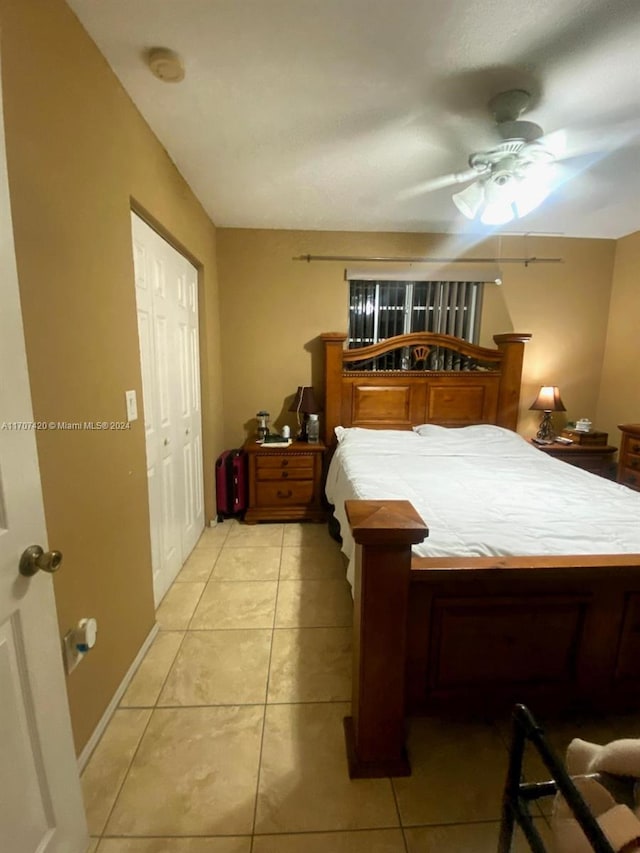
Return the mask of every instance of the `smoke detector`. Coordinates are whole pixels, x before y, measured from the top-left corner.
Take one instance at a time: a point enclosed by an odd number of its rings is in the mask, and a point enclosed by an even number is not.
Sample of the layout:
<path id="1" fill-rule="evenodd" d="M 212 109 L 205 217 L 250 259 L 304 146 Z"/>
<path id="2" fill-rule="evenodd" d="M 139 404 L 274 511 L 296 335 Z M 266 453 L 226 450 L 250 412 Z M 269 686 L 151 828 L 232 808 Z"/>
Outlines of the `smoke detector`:
<path id="1" fill-rule="evenodd" d="M 156 47 L 149 50 L 146 57 L 149 68 L 156 77 L 164 82 L 172 83 L 183 81 L 185 74 L 184 65 L 179 55 L 170 49 L 161 47 Z"/>

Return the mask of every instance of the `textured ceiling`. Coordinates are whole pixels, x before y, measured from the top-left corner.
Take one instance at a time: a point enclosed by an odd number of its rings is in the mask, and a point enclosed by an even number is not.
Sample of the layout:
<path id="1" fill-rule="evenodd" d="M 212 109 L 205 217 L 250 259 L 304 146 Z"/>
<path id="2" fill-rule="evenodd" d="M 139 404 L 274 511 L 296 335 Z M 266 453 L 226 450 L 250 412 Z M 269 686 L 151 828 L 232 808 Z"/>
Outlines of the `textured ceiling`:
<path id="1" fill-rule="evenodd" d="M 272 0 L 67 0 L 210 215 L 219 226 L 307 229 L 465 232 L 479 229 L 465 220 L 451 202 L 452 186 L 427 191 L 428 181 L 466 168 L 469 154 L 494 143 L 493 120 L 485 106 L 492 95 L 509 88 L 524 87 L 533 93 L 533 105 L 525 117 L 540 124 L 556 145 L 563 141 L 569 156 L 562 160 L 559 186 L 541 208 L 504 230 L 559 233 L 574 236 L 618 237 L 640 228 L 640 0 Z M 146 49 L 167 46 L 182 55 L 187 75 L 182 83 L 166 84 L 153 77 L 143 61 Z"/>

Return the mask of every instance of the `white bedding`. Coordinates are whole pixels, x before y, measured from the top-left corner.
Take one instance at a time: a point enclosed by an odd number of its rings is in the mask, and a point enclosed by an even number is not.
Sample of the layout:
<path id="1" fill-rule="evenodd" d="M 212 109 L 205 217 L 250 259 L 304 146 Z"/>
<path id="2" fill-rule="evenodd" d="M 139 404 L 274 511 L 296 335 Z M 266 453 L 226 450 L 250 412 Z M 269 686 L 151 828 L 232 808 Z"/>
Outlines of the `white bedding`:
<path id="1" fill-rule="evenodd" d="M 419 556 L 482 556 L 640 553 L 640 493 L 547 456 L 511 430 L 482 425 L 451 429 L 428 424 L 411 432 L 336 428 L 339 443 L 328 472 L 326 493 L 341 527 L 344 551 L 351 562 L 353 545 L 344 509 L 345 499 L 409 499 L 426 523 L 430 536 L 413 550 Z M 348 578 L 352 582 L 351 563 Z"/>

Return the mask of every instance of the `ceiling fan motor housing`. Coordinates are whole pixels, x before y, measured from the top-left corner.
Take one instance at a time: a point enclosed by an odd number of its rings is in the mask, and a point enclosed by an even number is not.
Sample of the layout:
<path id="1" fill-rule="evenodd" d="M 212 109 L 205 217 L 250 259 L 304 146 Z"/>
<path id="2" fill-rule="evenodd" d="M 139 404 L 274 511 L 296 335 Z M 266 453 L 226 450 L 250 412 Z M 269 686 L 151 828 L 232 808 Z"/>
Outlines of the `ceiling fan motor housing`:
<path id="1" fill-rule="evenodd" d="M 520 115 L 527 109 L 531 99 L 530 93 L 525 90 L 519 89 L 512 89 L 497 94 L 490 100 L 488 106 L 495 119 L 498 124 L 517 120 Z"/>

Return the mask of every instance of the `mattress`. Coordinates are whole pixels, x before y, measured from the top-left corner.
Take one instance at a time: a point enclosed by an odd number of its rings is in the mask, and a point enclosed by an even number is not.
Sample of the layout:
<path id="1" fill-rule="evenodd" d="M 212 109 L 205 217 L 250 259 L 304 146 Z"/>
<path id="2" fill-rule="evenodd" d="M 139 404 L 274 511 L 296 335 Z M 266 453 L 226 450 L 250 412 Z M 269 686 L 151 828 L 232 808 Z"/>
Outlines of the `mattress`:
<path id="1" fill-rule="evenodd" d="M 330 464 L 325 491 L 340 524 L 344 551 L 351 562 L 354 547 L 343 504 L 348 499 L 410 500 L 429 528 L 429 538 L 413 548 L 416 555 L 428 557 L 447 556 L 471 557 L 640 553 L 640 493 L 545 455 L 513 431 L 486 425 L 455 428 L 426 425 L 407 431 L 336 428 L 338 446 Z M 353 577 L 350 562 L 349 581 Z"/>

